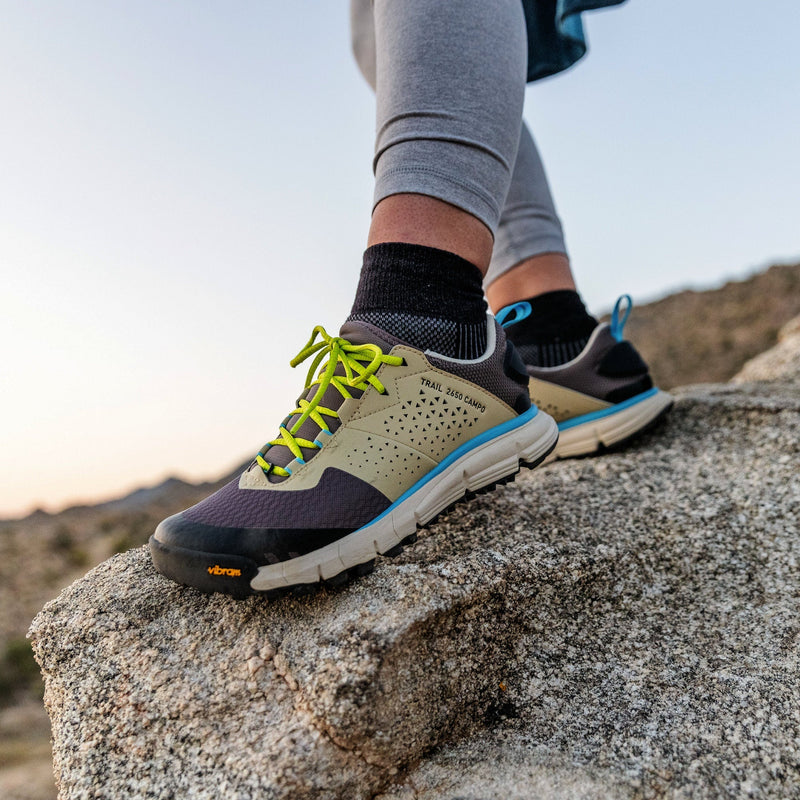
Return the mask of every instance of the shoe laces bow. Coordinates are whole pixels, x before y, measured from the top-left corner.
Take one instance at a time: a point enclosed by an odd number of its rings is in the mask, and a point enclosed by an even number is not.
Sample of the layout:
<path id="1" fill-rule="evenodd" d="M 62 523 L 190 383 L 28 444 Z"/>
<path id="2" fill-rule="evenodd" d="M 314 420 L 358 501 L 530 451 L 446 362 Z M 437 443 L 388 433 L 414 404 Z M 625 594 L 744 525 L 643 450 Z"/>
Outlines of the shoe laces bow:
<path id="1" fill-rule="evenodd" d="M 386 355 L 377 344 L 354 344 L 342 337 L 329 335 L 322 326 L 316 326 L 307 344 L 290 363 L 293 368 L 313 356 L 306 378 L 304 390 L 317 386 L 314 396 L 309 400 L 302 396 L 298 401 L 298 405 L 285 419 L 279 430 L 279 436 L 266 444 L 255 459 L 265 474 L 271 473 L 281 477 L 288 477 L 292 471 L 266 461 L 265 456 L 270 447 L 280 445 L 287 446 L 300 464 L 305 463 L 301 448 L 320 449 L 322 445 L 318 438 L 313 441 L 296 435 L 308 418 L 318 425 L 321 431 L 332 433 L 324 417 L 339 419 L 338 411 L 320 405 L 328 387 L 333 386 L 338 390 L 343 399 L 352 398 L 351 389 L 365 390 L 371 385 L 382 395 L 387 391 L 375 373 L 384 364 L 398 366 L 403 363 L 402 357 Z M 291 427 L 286 426 L 295 415 L 299 415 Z M 314 375 L 322 363 L 322 368 L 314 379 Z M 336 374 L 340 364 L 343 374 Z"/>

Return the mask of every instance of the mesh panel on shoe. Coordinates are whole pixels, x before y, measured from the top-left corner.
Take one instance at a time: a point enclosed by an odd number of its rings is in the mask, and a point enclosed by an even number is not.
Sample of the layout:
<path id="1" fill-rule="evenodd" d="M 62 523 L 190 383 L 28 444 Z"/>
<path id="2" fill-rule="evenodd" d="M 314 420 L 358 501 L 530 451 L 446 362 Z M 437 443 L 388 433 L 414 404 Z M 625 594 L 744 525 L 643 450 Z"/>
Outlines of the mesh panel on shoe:
<path id="1" fill-rule="evenodd" d="M 490 392 L 513 408 L 522 393 L 528 392 L 504 372 L 504 365 L 506 346 L 506 337 L 505 332 L 501 326 L 492 320 L 496 330 L 496 344 L 494 352 L 486 359 L 477 363 L 443 361 L 429 354 L 428 358 L 432 365 L 478 385 Z"/>
<path id="2" fill-rule="evenodd" d="M 580 355 L 589 340 L 589 336 L 573 341 L 555 341 L 543 343 L 523 344 L 516 344 L 517 349 L 526 364 L 532 366 L 552 367 L 567 363 Z"/>
<path id="3" fill-rule="evenodd" d="M 238 488 L 238 478 L 198 504 L 182 513 L 188 521 L 231 528 L 357 528 L 372 520 L 390 506 L 390 500 L 372 485 L 344 471 L 329 466 L 324 472 L 315 488 L 293 491 L 276 491 Z"/>
<path id="4" fill-rule="evenodd" d="M 353 313 L 349 320 L 370 323 L 390 332 L 406 344 L 421 350 L 432 350 L 454 358 L 469 359 L 478 358 L 485 352 L 487 343 L 485 319 L 472 324 L 425 316 L 419 316 L 400 312 L 376 311 Z"/>
<path id="5" fill-rule="evenodd" d="M 632 394 L 645 390 L 639 388 L 645 384 L 639 382 L 639 377 L 607 375 L 602 374 L 601 364 L 611 350 L 619 344 L 610 332 L 608 325 L 604 323 L 597 332 L 591 345 L 574 361 L 565 365 L 548 369 L 528 365 L 527 370 L 532 377 L 568 388 L 596 398 L 616 402 L 625 394 L 625 387 L 632 386 Z M 649 381 L 646 371 L 644 375 Z"/>

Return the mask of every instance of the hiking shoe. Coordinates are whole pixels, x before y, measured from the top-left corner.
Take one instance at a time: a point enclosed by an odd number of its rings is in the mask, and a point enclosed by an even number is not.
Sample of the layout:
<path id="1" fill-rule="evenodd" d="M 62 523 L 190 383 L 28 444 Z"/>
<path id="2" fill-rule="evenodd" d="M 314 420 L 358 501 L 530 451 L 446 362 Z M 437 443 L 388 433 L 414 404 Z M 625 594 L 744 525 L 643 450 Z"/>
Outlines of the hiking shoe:
<path id="1" fill-rule="evenodd" d="M 373 324 L 349 321 L 335 338 L 319 326 L 291 365 L 312 358 L 302 397 L 280 427 L 278 437 L 267 444 L 243 474 L 202 502 L 161 522 L 149 543 L 155 568 L 172 580 L 206 591 L 220 591 L 239 596 L 325 581 L 339 582 L 369 570 L 377 554 L 396 554 L 400 546 L 414 540 L 416 531 L 458 500 L 512 479 L 521 466 L 536 466 L 552 451 L 558 436 L 556 423 L 530 403 L 524 366 L 499 325 L 487 315 L 488 348 L 482 358 L 460 361 L 412 348 Z"/>
<path id="2" fill-rule="evenodd" d="M 597 326 L 580 354 L 568 362 L 555 367 L 525 366 L 529 375 L 529 390 L 532 401 L 558 421 L 559 440 L 553 456 L 560 458 L 588 455 L 615 446 L 619 446 L 652 426 L 666 414 L 673 404 L 673 397 L 654 386 L 646 364 L 630 342 L 623 339 L 623 329 L 632 308 L 632 298 L 624 294 L 616 303 L 609 322 Z M 507 329 L 530 314 L 530 304 L 524 301 L 502 308 L 496 319 Z M 620 314 L 623 302 L 626 310 Z"/>

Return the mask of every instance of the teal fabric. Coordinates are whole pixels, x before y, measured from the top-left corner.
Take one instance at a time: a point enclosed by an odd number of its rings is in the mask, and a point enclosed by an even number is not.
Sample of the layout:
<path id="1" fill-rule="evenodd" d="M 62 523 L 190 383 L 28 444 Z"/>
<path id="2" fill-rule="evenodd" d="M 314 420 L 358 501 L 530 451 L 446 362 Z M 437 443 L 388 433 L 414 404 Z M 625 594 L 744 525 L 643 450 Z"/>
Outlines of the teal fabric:
<path id="1" fill-rule="evenodd" d="M 571 66 L 586 54 L 587 48 L 581 17 L 582 12 L 621 4 L 624 0 L 522 0 L 524 6 L 528 38 L 528 83 L 560 72 Z"/>

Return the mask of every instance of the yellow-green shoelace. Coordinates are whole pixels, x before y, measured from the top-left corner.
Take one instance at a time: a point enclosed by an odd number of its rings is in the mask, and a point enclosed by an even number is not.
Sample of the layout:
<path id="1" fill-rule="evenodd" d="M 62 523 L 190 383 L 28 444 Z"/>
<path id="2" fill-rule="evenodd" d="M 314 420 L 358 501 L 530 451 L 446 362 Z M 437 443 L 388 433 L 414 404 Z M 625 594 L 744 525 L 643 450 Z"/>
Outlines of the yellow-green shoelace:
<path id="1" fill-rule="evenodd" d="M 375 373 L 383 363 L 398 367 L 404 362 L 401 357 L 385 355 L 379 346 L 374 344 L 353 344 L 341 337 L 330 336 L 322 326 L 316 326 L 307 344 L 290 363 L 293 368 L 316 353 L 306 376 L 305 389 L 319 385 L 311 401 L 301 398 L 297 406 L 286 418 L 287 423 L 295 414 L 301 414 L 290 429 L 280 425 L 279 437 L 267 443 L 255 459 L 265 474 L 271 472 L 278 476 L 287 477 L 292 473 L 282 467 L 268 463 L 264 457 L 271 446 L 286 445 L 299 462 L 304 463 L 302 448 L 320 449 L 321 444 L 295 435 L 306 420 L 310 419 L 318 425 L 323 432 L 331 433 L 324 416 L 338 420 L 338 411 L 319 405 L 329 385 L 333 385 L 345 399 L 353 397 L 349 389 L 365 390 L 370 385 L 383 395 L 385 388 Z M 345 375 L 334 374 L 339 363 L 343 364 Z M 314 380 L 314 373 L 327 356 L 327 361 Z M 319 334 L 321 341 L 314 342 Z"/>

